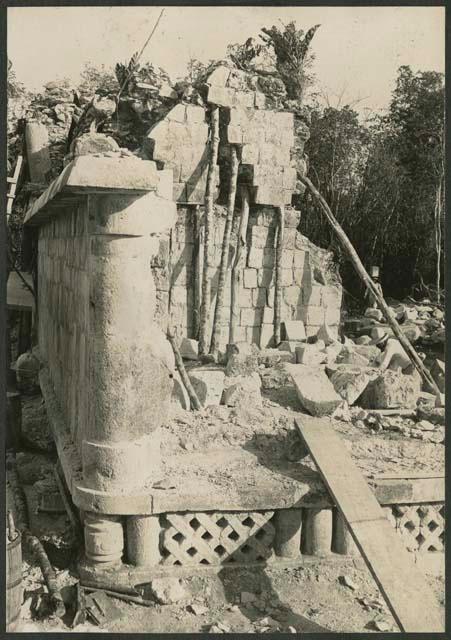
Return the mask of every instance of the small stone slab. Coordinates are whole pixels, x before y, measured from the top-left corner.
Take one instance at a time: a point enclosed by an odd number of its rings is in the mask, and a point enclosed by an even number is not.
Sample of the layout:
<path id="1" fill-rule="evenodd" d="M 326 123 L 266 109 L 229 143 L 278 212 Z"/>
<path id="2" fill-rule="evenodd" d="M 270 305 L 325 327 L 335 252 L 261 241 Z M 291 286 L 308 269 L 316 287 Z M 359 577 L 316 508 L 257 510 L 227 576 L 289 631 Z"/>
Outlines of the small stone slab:
<path id="1" fill-rule="evenodd" d="M 306 340 L 307 336 L 306 335 L 304 323 L 299 320 L 294 321 L 286 321 L 282 323 L 282 328 L 285 334 L 284 339 L 290 341 L 302 341 Z"/>
<path id="2" fill-rule="evenodd" d="M 332 384 L 323 370 L 301 364 L 291 365 L 286 364 L 286 369 L 290 374 L 294 383 L 301 404 L 311 415 L 319 417 L 332 414 L 343 402 L 342 398 L 337 394 Z"/>

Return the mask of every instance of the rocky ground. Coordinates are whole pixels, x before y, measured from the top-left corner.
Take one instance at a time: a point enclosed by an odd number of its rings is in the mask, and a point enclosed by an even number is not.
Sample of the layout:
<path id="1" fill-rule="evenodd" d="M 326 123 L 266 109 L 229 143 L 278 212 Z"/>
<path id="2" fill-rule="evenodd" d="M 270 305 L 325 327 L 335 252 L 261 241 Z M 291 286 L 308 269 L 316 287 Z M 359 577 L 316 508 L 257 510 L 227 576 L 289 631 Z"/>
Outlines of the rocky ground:
<path id="1" fill-rule="evenodd" d="M 182 578 L 182 599 L 172 604 L 153 604 L 147 607 L 111 599 L 118 610 L 119 619 L 100 628 L 87 622 L 76 627 L 77 632 L 97 631 L 122 632 L 240 632 L 247 633 L 320 631 L 325 628 L 337 632 L 397 630 L 374 582 L 360 559 L 333 557 L 312 562 L 306 558 L 301 566 L 268 565 L 257 569 L 235 568 L 214 572 L 210 569 Z M 197 481 L 216 479 L 222 487 L 232 486 L 238 473 L 241 481 L 256 472 L 253 468 L 237 469 L 233 462 L 244 448 L 257 467 L 273 474 L 275 465 L 290 465 L 286 458 L 295 441 L 293 422 L 295 416 L 302 417 L 294 389 L 287 387 L 263 390 L 261 407 L 251 403 L 238 407 L 215 406 L 197 413 L 184 410 L 174 404 L 162 431 L 162 452 L 172 479 L 183 481 L 189 469 L 191 456 L 196 454 L 211 462 L 217 456 L 231 465 L 198 465 Z M 73 584 L 77 582 L 76 565 L 79 549 L 65 513 L 44 513 L 39 511 L 39 495 L 43 490 L 51 491 L 52 469 L 57 457 L 52 447 L 41 396 L 27 396 L 24 401 L 23 428 L 27 450 L 17 454 L 18 472 L 25 489 L 33 531 L 41 537 L 68 602 L 73 601 Z M 367 476 L 390 471 L 443 471 L 444 449 L 443 444 L 412 438 L 407 431 L 385 428 L 351 416 L 350 421 L 333 420 L 332 424 L 341 434 L 358 466 Z M 46 609 L 46 591 L 40 571 L 25 558 L 23 569 L 25 596 L 18 632 L 70 632 L 71 612 L 64 621 L 49 618 Z M 444 578 L 440 567 L 435 567 L 428 578 L 440 601 L 444 602 Z M 395 418 L 401 424 L 410 418 Z M 30 449 L 31 440 L 39 451 Z"/>

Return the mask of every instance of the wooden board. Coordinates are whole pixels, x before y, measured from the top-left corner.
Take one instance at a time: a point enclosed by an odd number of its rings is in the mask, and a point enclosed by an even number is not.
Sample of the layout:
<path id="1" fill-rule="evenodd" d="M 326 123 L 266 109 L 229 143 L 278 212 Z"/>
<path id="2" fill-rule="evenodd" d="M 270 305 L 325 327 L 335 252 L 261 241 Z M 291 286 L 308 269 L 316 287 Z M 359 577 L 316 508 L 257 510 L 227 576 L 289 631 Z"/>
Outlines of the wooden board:
<path id="1" fill-rule="evenodd" d="M 385 516 L 376 498 L 359 470 L 354 463 L 340 438 L 328 421 L 303 416 L 302 421 L 296 418 L 296 426 L 314 461 L 334 501 L 349 527 L 350 532 L 400 629 L 405 632 L 444 632 L 444 616 L 424 576 L 416 566 L 413 559 Z"/>

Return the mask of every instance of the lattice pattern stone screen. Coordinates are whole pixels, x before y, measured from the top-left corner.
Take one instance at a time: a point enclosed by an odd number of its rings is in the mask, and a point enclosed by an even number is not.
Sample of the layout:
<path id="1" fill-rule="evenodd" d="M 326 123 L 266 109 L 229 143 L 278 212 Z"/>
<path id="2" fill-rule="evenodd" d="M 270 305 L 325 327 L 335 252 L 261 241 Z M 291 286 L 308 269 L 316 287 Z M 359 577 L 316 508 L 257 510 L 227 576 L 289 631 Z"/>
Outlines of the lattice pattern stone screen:
<path id="1" fill-rule="evenodd" d="M 427 552 L 444 551 L 445 537 L 445 506 L 439 502 L 435 504 L 393 505 L 384 508 L 388 518 L 399 533 L 404 539 L 407 548 L 412 551 Z"/>
<path id="2" fill-rule="evenodd" d="M 274 514 L 273 510 L 263 512 L 229 512 L 189 513 L 185 514 L 169 513 L 162 516 L 162 526 L 161 545 L 163 558 L 162 563 L 166 565 L 215 565 L 222 564 L 256 562 L 267 560 L 272 554 L 275 531 L 271 518 Z"/>

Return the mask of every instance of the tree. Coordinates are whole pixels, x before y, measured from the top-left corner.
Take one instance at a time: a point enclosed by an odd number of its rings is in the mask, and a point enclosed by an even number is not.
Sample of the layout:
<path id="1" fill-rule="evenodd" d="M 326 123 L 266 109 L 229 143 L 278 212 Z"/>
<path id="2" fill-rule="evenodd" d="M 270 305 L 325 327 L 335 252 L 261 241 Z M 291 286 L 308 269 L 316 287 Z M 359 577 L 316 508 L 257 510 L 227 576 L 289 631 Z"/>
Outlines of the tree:
<path id="1" fill-rule="evenodd" d="M 285 86 L 288 99 L 302 102 L 305 88 L 309 80 L 306 70 L 312 57 L 308 55 L 311 41 L 320 25 L 315 25 L 305 33 L 302 29 L 297 29 L 295 22 L 289 22 L 282 31 L 277 27 L 263 28 L 260 36 L 266 45 L 274 51 L 276 62 L 276 68 Z"/>

